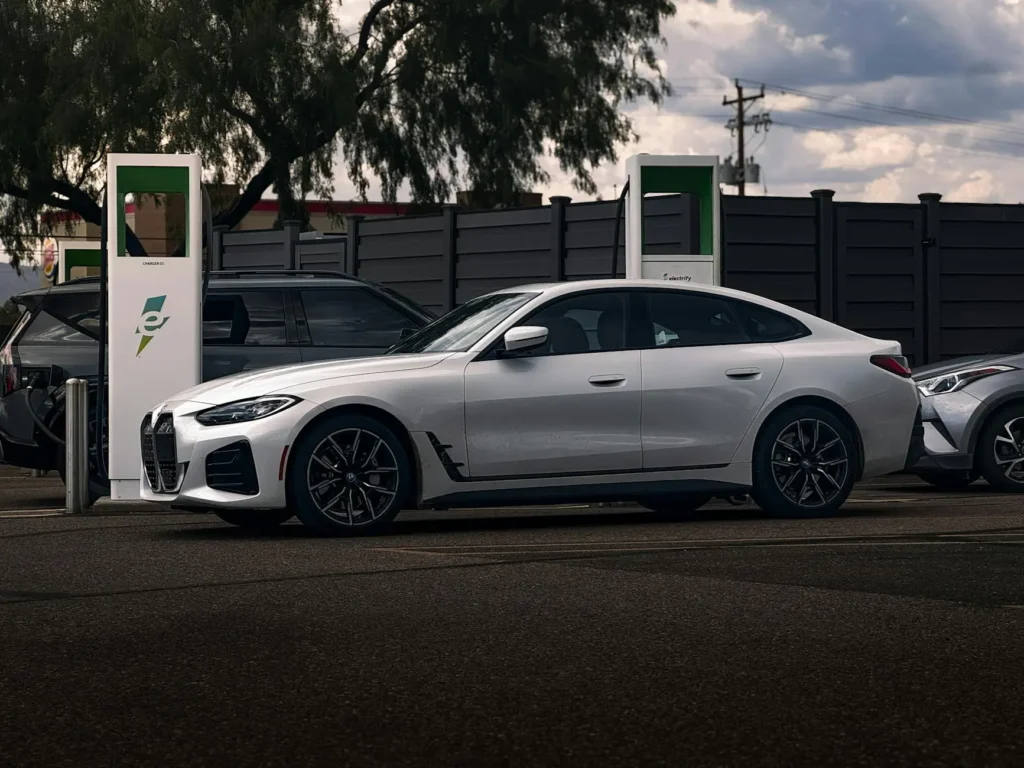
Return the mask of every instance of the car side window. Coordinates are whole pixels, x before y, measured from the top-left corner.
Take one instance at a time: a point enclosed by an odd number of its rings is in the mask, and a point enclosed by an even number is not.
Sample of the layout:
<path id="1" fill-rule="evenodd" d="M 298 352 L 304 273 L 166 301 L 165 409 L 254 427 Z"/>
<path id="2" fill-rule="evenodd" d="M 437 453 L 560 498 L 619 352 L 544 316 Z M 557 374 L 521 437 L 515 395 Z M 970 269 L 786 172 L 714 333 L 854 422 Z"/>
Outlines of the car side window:
<path id="1" fill-rule="evenodd" d="M 542 326 L 548 328 L 548 339 L 547 344 L 529 353 L 531 357 L 555 355 L 564 355 L 621 350 L 625 348 L 626 311 L 628 298 L 626 294 L 613 292 L 600 292 L 576 295 L 555 301 L 523 320 L 520 324 Z"/>
<path id="2" fill-rule="evenodd" d="M 416 328 L 423 324 L 412 320 L 399 311 L 365 290 L 357 288 L 329 289 L 302 290 L 300 294 L 312 344 L 318 346 L 369 348 L 388 348 L 399 341 L 403 330 Z"/>
<path id="3" fill-rule="evenodd" d="M 809 335 L 810 331 L 796 319 L 770 309 L 746 302 L 730 300 L 728 303 L 732 306 L 735 315 L 752 341 L 763 343 L 776 343 L 804 337 Z"/>
<path id="4" fill-rule="evenodd" d="M 203 306 L 203 341 L 205 345 L 256 346 L 284 346 L 288 344 L 286 327 L 284 293 L 278 290 L 243 290 L 235 292 L 210 292 Z"/>
<path id="5" fill-rule="evenodd" d="M 749 342 L 751 339 L 736 317 L 730 302 L 714 296 L 678 291 L 651 292 L 647 296 L 651 327 L 646 346 L 657 348 L 666 347 L 723 345 Z"/>

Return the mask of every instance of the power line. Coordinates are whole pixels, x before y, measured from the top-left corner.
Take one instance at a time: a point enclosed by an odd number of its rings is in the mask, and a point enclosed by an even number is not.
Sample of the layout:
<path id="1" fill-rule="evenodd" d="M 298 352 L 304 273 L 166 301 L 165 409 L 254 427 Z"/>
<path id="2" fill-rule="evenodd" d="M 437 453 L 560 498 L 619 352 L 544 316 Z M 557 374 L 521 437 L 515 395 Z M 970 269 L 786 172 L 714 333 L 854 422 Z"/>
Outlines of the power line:
<path id="1" fill-rule="evenodd" d="M 940 144 L 929 144 L 936 149 L 966 155 L 995 158 L 1002 160 L 1019 161 L 1024 160 L 1024 156 L 1010 155 L 998 153 L 964 149 Z M 846 128 L 801 125 L 773 119 L 773 125 L 780 126 L 803 132 L 831 132 L 842 133 L 857 129 L 852 127 Z"/>
<path id="2" fill-rule="evenodd" d="M 1024 129 L 992 122 L 913 109 L 903 108 L 863 101 L 850 96 L 834 96 L 782 85 L 769 84 L 765 83 L 764 88 L 783 94 L 792 94 L 819 101 L 844 103 L 867 109 L 927 120 L 978 126 L 997 131 L 1019 135 L 1024 135 Z M 739 78 L 740 82 L 754 82 Z"/>
<path id="3" fill-rule="evenodd" d="M 790 109 L 784 109 L 778 110 L 784 113 L 795 111 L 805 112 L 843 120 L 848 120 L 873 125 L 897 128 L 904 128 L 942 135 L 941 131 L 926 126 L 906 125 L 875 120 L 854 115 L 848 115 L 802 107 L 795 107 Z M 977 140 L 1013 147 L 1024 148 L 1024 142 L 1018 142 L 982 137 L 977 137 Z"/>

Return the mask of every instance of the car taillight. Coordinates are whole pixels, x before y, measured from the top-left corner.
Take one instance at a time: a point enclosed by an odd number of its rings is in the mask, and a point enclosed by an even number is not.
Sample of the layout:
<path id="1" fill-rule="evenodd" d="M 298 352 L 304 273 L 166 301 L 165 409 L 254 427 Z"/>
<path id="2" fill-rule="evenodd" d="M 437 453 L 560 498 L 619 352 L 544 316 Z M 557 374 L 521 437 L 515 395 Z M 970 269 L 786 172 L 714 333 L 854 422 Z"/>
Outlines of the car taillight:
<path id="1" fill-rule="evenodd" d="M 20 388 L 20 373 L 18 366 L 14 365 L 12 351 L 9 345 L 0 350 L 0 395 L 6 396 Z"/>
<path id="2" fill-rule="evenodd" d="M 906 378 L 910 378 L 912 374 L 911 370 L 907 363 L 907 359 L 903 356 L 891 355 L 875 355 L 870 358 L 871 363 L 882 369 L 901 377 Z"/>

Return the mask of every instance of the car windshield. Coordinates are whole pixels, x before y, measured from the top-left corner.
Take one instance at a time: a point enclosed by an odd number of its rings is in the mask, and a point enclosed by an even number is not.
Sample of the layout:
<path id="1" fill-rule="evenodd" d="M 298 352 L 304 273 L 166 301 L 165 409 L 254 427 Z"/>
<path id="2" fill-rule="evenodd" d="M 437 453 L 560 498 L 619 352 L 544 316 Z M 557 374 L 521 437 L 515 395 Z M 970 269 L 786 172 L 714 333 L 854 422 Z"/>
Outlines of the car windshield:
<path id="1" fill-rule="evenodd" d="M 445 352 L 460 352 L 468 350 L 496 326 L 535 297 L 537 293 L 495 293 L 473 299 L 439 318 L 389 349 L 387 354 L 399 354 Z"/>

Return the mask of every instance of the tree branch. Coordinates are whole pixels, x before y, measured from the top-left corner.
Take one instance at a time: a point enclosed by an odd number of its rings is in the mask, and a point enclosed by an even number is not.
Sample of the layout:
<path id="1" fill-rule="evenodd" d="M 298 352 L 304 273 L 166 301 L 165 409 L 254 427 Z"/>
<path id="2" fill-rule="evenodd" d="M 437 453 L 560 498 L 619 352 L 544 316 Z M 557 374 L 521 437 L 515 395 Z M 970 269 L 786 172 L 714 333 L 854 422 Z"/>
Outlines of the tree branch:
<path id="1" fill-rule="evenodd" d="M 0 193 L 23 199 L 41 206 L 46 206 L 78 214 L 86 222 L 102 227 L 103 209 L 88 194 L 64 181 L 54 179 L 50 179 L 45 182 L 30 184 L 28 189 L 12 184 L 5 185 L 0 189 Z M 125 248 L 131 256 L 145 257 L 147 253 L 132 228 L 125 223 Z M 44 195 L 32 189 L 33 188 L 44 191 Z"/>
<path id="2" fill-rule="evenodd" d="M 395 0 L 377 0 L 369 10 L 363 20 L 361 27 L 358 41 L 355 52 L 349 62 L 349 66 L 353 68 L 359 64 L 368 52 L 372 27 L 379 15 L 388 7 L 394 4 Z"/>
<path id="3" fill-rule="evenodd" d="M 263 194 L 273 182 L 278 162 L 271 157 L 248 183 L 243 191 L 235 200 L 229 209 L 214 217 L 214 223 L 218 225 L 225 225 L 231 228 L 235 227 L 261 198 Z"/>
<path id="4" fill-rule="evenodd" d="M 228 103 L 223 106 L 224 111 L 247 125 L 256 137 L 266 146 L 271 144 L 270 136 L 264 131 L 263 131 L 255 117 L 247 112 Z"/>

